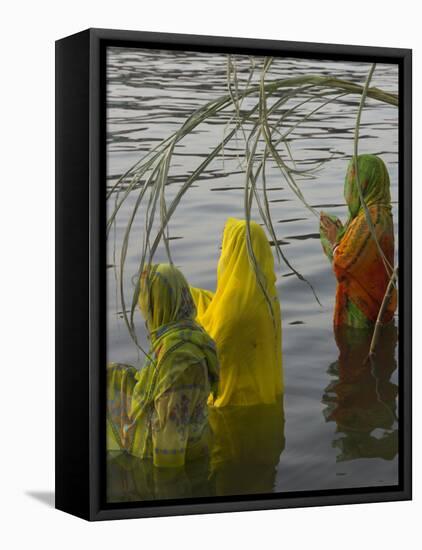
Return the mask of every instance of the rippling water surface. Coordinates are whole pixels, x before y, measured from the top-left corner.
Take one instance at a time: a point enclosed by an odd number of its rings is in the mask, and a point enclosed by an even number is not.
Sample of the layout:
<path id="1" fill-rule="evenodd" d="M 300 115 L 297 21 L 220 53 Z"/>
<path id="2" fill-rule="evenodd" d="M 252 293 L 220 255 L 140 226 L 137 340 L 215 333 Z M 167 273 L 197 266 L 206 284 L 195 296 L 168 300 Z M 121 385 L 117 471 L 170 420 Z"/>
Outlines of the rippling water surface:
<path id="1" fill-rule="evenodd" d="M 336 282 L 319 243 L 318 220 L 293 194 L 274 166 L 266 170 L 270 204 L 276 232 L 291 263 L 312 283 L 322 304 L 318 305 L 308 287 L 294 276 L 286 265 L 277 265 L 278 289 L 282 310 L 285 395 L 279 411 L 251 411 L 252 418 L 239 420 L 236 411 L 214 421 L 233 427 L 232 438 L 237 440 L 245 457 L 262 445 L 262 426 L 266 426 L 274 444 L 265 447 L 268 459 L 253 461 L 233 470 L 214 472 L 212 488 L 207 481 L 206 468 L 187 475 L 185 486 L 179 478 L 176 494 L 170 495 L 156 488 L 153 496 L 144 496 L 136 483 L 130 492 L 122 481 L 122 469 L 112 474 L 118 500 L 213 494 L 250 493 L 391 485 L 398 482 L 396 402 L 397 397 L 397 352 L 394 331 L 384 335 L 383 353 L 374 372 L 360 369 L 365 341 L 355 355 L 342 353 L 342 343 L 337 344 L 331 329 Z M 182 124 L 190 114 L 205 103 L 227 92 L 225 55 L 113 48 L 108 51 L 107 78 L 107 185 L 111 186 L 122 173 Z M 240 132 L 237 143 L 232 141 L 184 197 L 170 223 L 172 257 L 193 286 L 214 290 L 222 229 L 228 216 L 243 217 L 243 169 L 238 163 L 243 144 Z M 302 168 L 330 158 L 312 178 L 297 179 L 309 205 L 347 219 L 343 196 L 344 173 L 352 152 L 354 128 L 359 96 L 348 95 L 318 111 L 290 134 L 290 147 L 294 157 Z M 398 109 L 368 98 L 362 119 L 359 152 L 380 154 L 388 166 L 391 179 L 394 221 L 397 232 Z M 108 360 L 143 365 L 128 335 L 122 318 L 114 269 L 121 240 L 135 196 L 129 196 L 110 235 L 108 251 Z M 176 147 L 166 194 L 170 200 L 185 180 L 225 135 L 228 118 L 220 115 L 202 124 Z M 266 79 L 285 78 L 308 74 L 329 75 L 363 84 L 369 69 L 368 63 L 286 59 L 275 60 Z M 128 254 L 126 279 L 128 302 L 142 244 L 143 220 L 142 211 L 134 226 Z M 398 72 L 396 66 L 379 64 L 371 85 L 398 93 Z M 238 57 L 237 62 L 241 84 L 246 80 L 250 64 L 248 58 Z M 142 318 L 138 314 L 137 319 L 140 340 L 146 344 Z M 250 427 L 247 435 L 235 430 L 243 421 Z M 165 251 L 159 248 L 155 261 L 166 261 Z M 156 487 L 169 487 L 168 480 L 155 480 Z M 294 115 L 285 123 L 291 126 L 299 119 Z M 303 106 L 300 117 L 315 106 Z"/>

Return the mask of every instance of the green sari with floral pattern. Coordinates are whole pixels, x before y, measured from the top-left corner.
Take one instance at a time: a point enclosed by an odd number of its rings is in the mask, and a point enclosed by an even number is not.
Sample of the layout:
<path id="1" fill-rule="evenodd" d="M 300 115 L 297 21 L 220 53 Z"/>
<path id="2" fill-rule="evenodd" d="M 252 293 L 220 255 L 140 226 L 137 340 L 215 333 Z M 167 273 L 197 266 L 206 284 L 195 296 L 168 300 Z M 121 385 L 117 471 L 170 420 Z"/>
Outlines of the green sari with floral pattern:
<path id="1" fill-rule="evenodd" d="M 126 365 L 110 364 L 108 368 L 107 450 L 124 450 L 140 458 L 151 458 L 155 466 L 172 467 L 182 466 L 188 461 L 208 454 L 209 438 L 207 401 L 210 394 L 215 394 L 218 383 L 218 365 L 215 344 L 203 328 L 195 322 L 196 310 L 187 282 L 179 270 L 173 266 L 159 263 L 142 274 L 139 304 L 146 321 L 151 340 L 150 358 L 140 371 Z"/>

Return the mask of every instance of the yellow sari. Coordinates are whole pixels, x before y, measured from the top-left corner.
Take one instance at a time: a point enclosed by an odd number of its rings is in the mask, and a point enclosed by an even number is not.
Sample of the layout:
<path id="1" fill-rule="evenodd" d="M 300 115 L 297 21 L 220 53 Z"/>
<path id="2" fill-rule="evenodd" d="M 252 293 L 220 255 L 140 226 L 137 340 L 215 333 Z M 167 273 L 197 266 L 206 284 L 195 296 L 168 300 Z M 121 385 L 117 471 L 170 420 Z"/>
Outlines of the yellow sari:
<path id="1" fill-rule="evenodd" d="M 261 277 L 271 304 L 272 314 L 267 300 L 259 284 L 248 253 L 245 221 L 231 218 L 226 223 L 223 235 L 222 251 L 217 270 L 217 288 L 214 294 L 209 291 L 191 287 L 191 292 L 197 308 L 197 320 L 216 343 L 220 369 L 220 375 L 217 396 L 209 398 L 209 404 L 219 407 L 230 405 L 274 404 L 284 390 L 281 351 L 281 324 L 280 307 L 275 284 L 274 261 L 270 245 L 263 229 L 255 222 L 250 223 L 251 241 Z"/>

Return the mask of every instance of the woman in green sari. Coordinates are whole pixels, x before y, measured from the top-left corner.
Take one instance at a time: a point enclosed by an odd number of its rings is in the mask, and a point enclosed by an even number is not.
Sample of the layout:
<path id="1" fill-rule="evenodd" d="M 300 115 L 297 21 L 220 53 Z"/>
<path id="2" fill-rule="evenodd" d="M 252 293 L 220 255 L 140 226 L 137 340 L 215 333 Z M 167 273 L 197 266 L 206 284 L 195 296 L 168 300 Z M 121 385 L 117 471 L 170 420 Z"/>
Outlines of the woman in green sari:
<path id="1" fill-rule="evenodd" d="M 340 220 L 334 216 L 321 213 L 320 232 L 323 249 L 332 264 L 337 281 L 336 303 L 334 317 L 334 327 L 347 326 L 355 328 L 372 328 L 377 318 L 393 271 L 394 261 L 394 229 L 391 211 L 390 182 L 388 171 L 382 159 L 375 155 L 364 154 L 359 156 L 357 160 L 358 173 L 361 193 L 357 182 L 354 158 L 350 161 L 345 180 L 344 195 L 348 206 L 349 218 L 344 227 Z M 396 305 L 397 298 L 395 288 L 383 314 L 382 323 L 387 323 L 392 320 Z M 368 216 L 372 223 L 373 231 L 368 223 Z M 365 203 L 361 203 L 361 194 Z"/>
<path id="2" fill-rule="evenodd" d="M 215 344 L 205 331 L 195 322 L 196 310 L 186 279 L 176 267 L 166 264 L 158 264 L 152 266 L 142 274 L 139 301 L 139 307 L 145 319 L 151 342 L 150 358 L 140 371 L 126 365 L 112 364 L 108 366 L 107 450 L 124 450 L 140 458 L 151 459 L 156 467 L 182 467 L 185 462 L 208 454 L 209 438 L 207 399 L 210 394 L 215 394 L 218 382 L 218 365 Z"/>

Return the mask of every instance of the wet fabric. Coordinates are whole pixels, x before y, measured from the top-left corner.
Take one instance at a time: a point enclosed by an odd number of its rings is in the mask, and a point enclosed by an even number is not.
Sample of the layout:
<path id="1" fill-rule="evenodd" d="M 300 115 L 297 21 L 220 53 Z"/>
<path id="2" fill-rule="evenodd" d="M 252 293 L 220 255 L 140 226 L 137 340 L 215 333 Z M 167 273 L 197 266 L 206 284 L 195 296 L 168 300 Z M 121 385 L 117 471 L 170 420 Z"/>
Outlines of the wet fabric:
<path id="1" fill-rule="evenodd" d="M 344 193 L 349 211 L 349 218 L 345 226 L 340 226 L 337 235 L 337 246 L 333 248 L 328 241 L 323 228 L 321 228 L 321 238 L 323 249 L 331 261 L 338 282 L 334 318 L 334 325 L 338 326 L 343 324 L 357 328 L 371 327 L 376 320 L 392 273 L 394 261 L 394 229 L 391 211 L 390 182 L 387 169 L 382 159 L 374 155 L 359 155 L 358 160 L 358 172 L 363 197 L 373 224 L 376 237 L 386 260 L 383 260 L 366 219 L 364 208 L 360 200 L 353 159 L 350 163 L 346 174 Z M 392 320 L 397 304 L 397 294 L 395 288 L 382 320 L 383 324 Z M 328 216 L 334 221 L 339 221 L 335 216 Z"/>
<path id="2" fill-rule="evenodd" d="M 283 391 L 280 306 L 275 283 L 274 260 L 270 245 L 263 229 L 255 222 L 250 222 L 251 243 L 256 259 L 259 276 L 267 295 L 268 301 L 260 285 L 248 252 L 245 220 L 229 218 L 225 225 L 222 243 L 222 250 L 217 269 L 217 288 L 215 292 L 190 287 L 197 309 L 197 319 L 216 343 L 220 367 L 220 375 L 217 398 L 211 398 L 209 403 L 217 407 L 232 405 L 250 405 L 264 403 L 275 403 L 277 398 Z"/>
<path id="3" fill-rule="evenodd" d="M 138 373 L 131 367 L 114 364 L 108 365 L 108 432 L 109 450 L 119 447 L 140 458 L 153 458 L 154 465 L 176 467 L 207 453 L 209 445 L 207 402 L 209 395 L 216 395 L 218 379 L 218 365 L 215 344 L 202 327 L 195 322 L 196 309 L 186 279 L 176 267 L 165 264 L 152 265 L 141 278 L 139 305 L 147 324 L 151 341 L 150 359 Z"/>
<path id="4" fill-rule="evenodd" d="M 107 456 L 107 502 L 150 500 L 248 494 L 265 494 L 277 491 L 276 482 L 277 470 L 281 455 L 285 446 L 283 397 L 279 398 L 275 404 L 268 405 L 209 407 L 209 421 L 212 432 L 212 445 L 210 455 L 186 462 L 185 466 L 174 468 L 154 468 L 152 461 L 142 460 L 128 453 L 116 452 L 109 452 Z"/>

